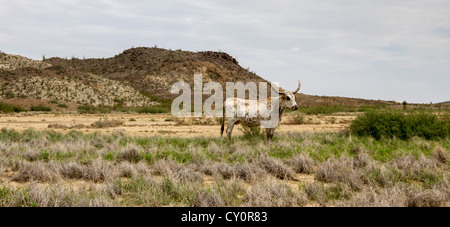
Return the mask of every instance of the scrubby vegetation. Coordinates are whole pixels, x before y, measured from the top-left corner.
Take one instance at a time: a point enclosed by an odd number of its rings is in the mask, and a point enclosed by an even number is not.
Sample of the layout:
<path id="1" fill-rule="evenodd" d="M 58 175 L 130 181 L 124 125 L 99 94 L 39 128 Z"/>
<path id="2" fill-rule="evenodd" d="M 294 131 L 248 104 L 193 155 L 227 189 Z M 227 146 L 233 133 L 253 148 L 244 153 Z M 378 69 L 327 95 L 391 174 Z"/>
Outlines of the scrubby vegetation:
<path id="1" fill-rule="evenodd" d="M 389 110 L 384 110 L 382 111 L 370 111 L 360 116 L 351 123 L 350 129 L 353 134 L 363 136 L 371 136 L 377 139 L 381 139 L 382 137 L 391 138 L 397 138 L 406 140 L 416 136 L 428 139 L 446 138 L 450 136 L 450 115 L 447 111 L 439 115 L 432 112 L 423 110 L 419 111 L 412 111 L 408 112 Z"/>
<path id="2" fill-rule="evenodd" d="M 2 128 L 0 136 L 0 206 L 448 206 L 449 196 L 450 139 L 446 137 L 429 140 L 416 136 L 406 140 L 384 137 L 378 140 L 367 136 L 353 136 L 342 133 L 292 133 L 275 137 L 272 143 L 267 144 L 263 137 L 233 137 L 232 144 L 223 138 L 132 137 L 116 131 L 109 135 L 86 134 L 73 130 L 65 134 L 49 131 L 26 130 L 22 133 Z"/>
<path id="3" fill-rule="evenodd" d="M 47 106 L 39 105 L 38 106 L 34 106 L 30 107 L 30 110 L 33 111 L 47 111 L 45 112 L 51 111 L 51 108 Z"/>
<path id="4" fill-rule="evenodd" d="M 21 112 L 26 111 L 23 108 L 16 106 L 1 102 L 0 103 L 0 113 L 6 113 L 17 112 Z"/>

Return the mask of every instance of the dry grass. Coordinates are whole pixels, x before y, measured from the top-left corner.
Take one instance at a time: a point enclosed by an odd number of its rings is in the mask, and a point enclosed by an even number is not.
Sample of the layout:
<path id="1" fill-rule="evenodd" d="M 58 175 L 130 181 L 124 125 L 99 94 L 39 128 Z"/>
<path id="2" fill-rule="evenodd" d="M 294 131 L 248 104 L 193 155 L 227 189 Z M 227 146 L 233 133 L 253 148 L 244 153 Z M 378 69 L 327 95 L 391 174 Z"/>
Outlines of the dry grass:
<path id="1" fill-rule="evenodd" d="M 31 163 L 25 162 L 21 164 L 16 175 L 13 177 L 13 181 L 22 182 L 36 181 L 49 182 L 55 182 L 60 181 L 61 177 L 55 163 L 44 163 L 39 161 L 37 162 L 33 162 Z"/>
<path id="2" fill-rule="evenodd" d="M 95 122 L 91 124 L 91 127 L 95 128 L 99 128 L 116 127 L 122 125 L 124 122 L 120 120 L 116 120 L 100 119 L 100 120 Z"/>
<path id="3" fill-rule="evenodd" d="M 407 204 L 408 207 L 437 207 L 444 206 L 446 201 L 448 201 L 449 195 L 439 190 L 435 189 L 426 189 L 428 190 L 408 192 L 410 193 L 409 194 Z"/>
<path id="4" fill-rule="evenodd" d="M 125 160 L 129 162 L 134 162 L 136 163 L 143 159 L 142 155 L 136 150 L 138 149 L 132 148 L 130 149 L 129 149 L 120 154 L 119 154 L 118 158 L 121 160 Z"/>
<path id="5" fill-rule="evenodd" d="M 294 171 L 283 163 L 283 162 L 277 159 L 269 157 L 264 157 L 259 161 L 259 165 L 269 173 L 276 177 L 276 178 L 283 179 L 294 179 Z"/>
<path id="6" fill-rule="evenodd" d="M 300 154 L 293 157 L 289 160 L 288 159 L 288 163 L 296 173 L 313 174 L 315 171 L 315 164 L 313 159 L 306 155 Z"/>
<path id="7" fill-rule="evenodd" d="M 317 172 L 315 174 L 315 179 L 321 181 L 329 183 L 341 182 L 350 185 L 353 189 L 357 190 L 361 190 L 363 182 L 362 181 L 362 173 L 358 168 L 354 168 L 354 164 L 353 160 L 344 156 L 336 160 L 328 160 L 319 165 Z"/>
<path id="8" fill-rule="evenodd" d="M 407 201 L 408 199 L 405 193 L 405 189 L 400 186 L 395 187 L 381 188 L 377 188 L 369 187 L 365 188 L 359 193 L 354 196 L 350 201 L 339 203 L 339 206 L 365 207 L 402 207 L 407 206 Z"/>
<path id="9" fill-rule="evenodd" d="M 118 206 L 111 201 L 105 193 L 97 192 L 91 193 L 75 190 L 61 184 L 48 185 L 44 185 L 33 182 L 24 189 L 12 187 L 8 188 L 4 187 L 0 189 L 4 198 L 8 199 L 0 199 L 0 206 L 3 207 L 103 207 Z"/>
<path id="10" fill-rule="evenodd" d="M 276 181 L 272 179 L 268 179 L 268 180 L 257 183 L 253 188 L 246 193 L 243 199 L 244 203 L 244 206 L 272 207 L 282 207 L 303 206 L 309 201 L 304 194 L 298 191 L 294 191 L 289 185 Z"/>
<path id="11" fill-rule="evenodd" d="M 64 135 L 53 132 L 41 132 L 30 130 L 21 134 L 2 129 L 0 138 L 0 206 L 196 206 L 203 207 L 226 206 L 420 206 L 448 206 L 450 190 L 448 175 L 448 152 L 443 148 L 448 146 L 448 141 L 427 141 L 416 138 L 411 146 L 403 141 L 389 140 L 382 142 L 357 137 L 351 138 L 337 134 L 291 134 L 288 138 L 281 137 L 269 145 L 257 139 L 248 140 L 243 139 L 230 144 L 226 141 L 202 138 L 187 139 L 148 137 L 131 137 L 119 132 L 108 135 L 92 134 L 88 135 L 73 131 Z M 392 156 L 381 155 L 380 150 L 386 151 L 393 143 Z"/>
<path id="12" fill-rule="evenodd" d="M 242 179 L 248 182 L 254 182 L 265 178 L 266 176 L 266 171 L 259 166 L 255 164 L 251 163 L 239 163 L 234 166 L 234 176 L 240 179 Z"/>
<path id="13" fill-rule="evenodd" d="M 225 206 L 225 204 L 222 199 L 220 195 L 216 192 L 212 191 L 212 192 L 207 190 L 201 189 L 203 190 L 198 191 L 194 198 L 193 205 L 195 207 L 221 207 Z"/>
<path id="14" fill-rule="evenodd" d="M 444 149 L 438 145 L 439 146 L 436 146 L 433 152 L 433 157 L 440 162 L 445 164 L 446 163 L 449 161 L 450 161 L 450 156 L 448 152 Z"/>

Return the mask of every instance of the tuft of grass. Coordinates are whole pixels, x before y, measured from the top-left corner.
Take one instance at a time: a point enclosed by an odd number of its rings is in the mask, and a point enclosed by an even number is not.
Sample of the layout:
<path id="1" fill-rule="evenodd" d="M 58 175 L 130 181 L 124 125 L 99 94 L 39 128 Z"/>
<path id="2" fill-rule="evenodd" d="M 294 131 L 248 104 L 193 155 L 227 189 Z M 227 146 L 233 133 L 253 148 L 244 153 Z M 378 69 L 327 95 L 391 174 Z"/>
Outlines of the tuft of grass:
<path id="1" fill-rule="evenodd" d="M 125 160 L 127 161 L 136 163 L 143 159 L 143 156 L 140 154 L 141 153 L 134 148 L 131 148 L 122 153 L 118 155 L 118 158 L 121 160 Z"/>
<path id="2" fill-rule="evenodd" d="M 353 160 L 344 156 L 336 160 L 332 159 L 328 160 L 319 165 L 318 169 L 315 174 L 315 179 L 321 181 L 329 183 L 334 183 L 338 182 L 345 183 L 351 186 L 354 190 L 359 190 L 363 187 L 363 183 L 361 177 L 362 173 L 356 168 L 354 166 Z"/>
<path id="3" fill-rule="evenodd" d="M 295 124 L 304 124 L 305 122 L 305 114 L 301 112 L 297 111 L 296 111 L 291 114 L 291 121 L 288 123 Z"/>
<path id="4" fill-rule="evenodd" d="M 246 139 L 264 139 L 265 137 L 265 133 L 263 129 L 262 130 L 260 126 L 248 126 L 243 124 L 241 128 L 241 129 L 243 133 L 243 137 Z"/>
<path id="5" fill-rule="evenodd" d="M 439 146 L 436 146 L 433 152 L 433 157 L 440 162 L 445 164 L 446 163 L 450 161 L 450 156 L 448 152 L 445 149 L 438 145 Z"/>
<path id="6" fill-rule="evenodd" d="M 265 157 L 260 160 L 259 165 L 269 173 L 280 179 L 295 179 L 293 170 L 287 166 L 282 162 L 280 160 L 269 157 Z"/>
<path id="7" fill-rule="evenodd" d="M 225 206 L 224 202 L 221 197 L 217 192 L 203 189 L 200 189 L 196 194 L 194 198 L 193 205 L 195 207 L 223 207 Z"/>
<path id="8" fill-rule="evenodd" d="M 44 182 L 54 182 L 58 181 L 62 178 L 61 177 L 54 164 L 50 163 L 34 162 L 30 163 L 24 163 L 19 167 L 18 171 L 14 177 L 13 180 L 18 182 L 22 182 L 35 181 L 33 180 Z"/>
<path id="9" fill-rule="evenodd" d="M 116 120 L 100 119 L 100 120 L 95 122 L 91 124 L 91 127 L 96 128 L 116 127 L 122 125 L 124 122 L 120 120 Z"/>
<path id="10" fill-rule="evenodd" d="M 308 200 L 305 194 L 298 191 L 294 191 L 289 185 L 272 180 L 267 180 L 256 184 L 253 188 L 246 193 L 243 198 L 244 206 L 272 207 L 289 207 L 304 206 L 308 201 Z"/>
<path id="11" fill-rule="evenodd" d="M 310 157 L 306 155 L 300 154 L 298 154 L 287 161 L 289 165 L 293 168 L 293 170 L 297 173 L 311 174 L 314 173 L 314 166 L 315 168 L 314 160 Z"/>

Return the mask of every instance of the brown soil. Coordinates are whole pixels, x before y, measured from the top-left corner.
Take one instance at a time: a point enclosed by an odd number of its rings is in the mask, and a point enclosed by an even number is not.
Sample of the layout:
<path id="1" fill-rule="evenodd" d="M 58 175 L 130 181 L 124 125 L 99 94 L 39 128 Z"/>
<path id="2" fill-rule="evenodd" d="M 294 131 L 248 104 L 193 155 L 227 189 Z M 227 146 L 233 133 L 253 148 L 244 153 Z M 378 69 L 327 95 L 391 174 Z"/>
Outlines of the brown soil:
<path id="1" fill-rule="evenodd" d="M 52 113 L 46 114 L 19 113 L 17 114 L 0 114 L 0 128 L 4 128 L 13 129 L 20 132 L 30 128 L 37 130 L 52 130 L 63 133 L 75 129 L 85 133 L 91 133 L 96 132 L 109 134 L 115 131 L 120 131 L 132 136 L 153 136 L 158 135 L 163 136 L 186 137 L 195 137 L 199 136 L 210 137 L 216 137 L 220 136 L 220 124 L 208 125 L 180 125 L 175 122 L 173 116 L 169 114 L 56 114 Z M 349 125 L 350 121 L 356 117 L 356 115 L 335 116 L 305 116 L 306 123 L 300 124 L 289 124 L 289 116 L 285 117 L 276 130 L 276 133 L 301 132 L 336 132 L 344 130 Z M 111 121 L 116 120 L 124 122 L 123 124 L 114 127 L 96 128 L 91 127 L 91 124 L 100 120 L 104 121 L 107 120 Z M 242 135 L 241 125 L 236 125 L 233 131 L 233 135 Z M 57 124 L 56 128 L 51 126 Z"/>

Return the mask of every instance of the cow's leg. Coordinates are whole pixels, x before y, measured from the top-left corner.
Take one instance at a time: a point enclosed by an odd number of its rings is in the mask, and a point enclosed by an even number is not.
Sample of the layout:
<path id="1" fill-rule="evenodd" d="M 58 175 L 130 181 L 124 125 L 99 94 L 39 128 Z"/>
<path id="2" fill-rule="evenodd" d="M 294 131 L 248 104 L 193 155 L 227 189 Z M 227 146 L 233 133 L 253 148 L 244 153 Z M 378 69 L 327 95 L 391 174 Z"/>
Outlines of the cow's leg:
<path id="1" fill-rule="evenodd" d="M 266 128 L 266 136 L 268 141 L 271 141 L 273 137 L 274 133 L 274 128 Z"/>
<path id="2" fill-rule="evenodd" d="M 237 121 L 238 120 L 233 119 L 229 119 L 227 127 L 227 136 L 230 143 L 231 141 L 231 136 L 234 125 Z"/>

